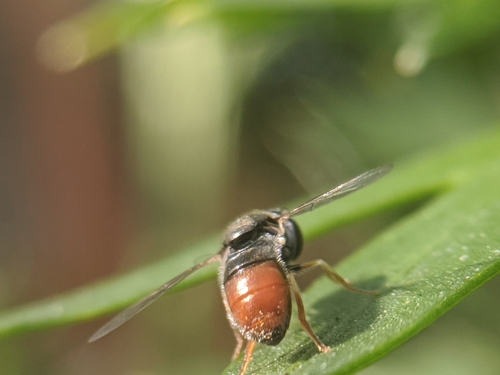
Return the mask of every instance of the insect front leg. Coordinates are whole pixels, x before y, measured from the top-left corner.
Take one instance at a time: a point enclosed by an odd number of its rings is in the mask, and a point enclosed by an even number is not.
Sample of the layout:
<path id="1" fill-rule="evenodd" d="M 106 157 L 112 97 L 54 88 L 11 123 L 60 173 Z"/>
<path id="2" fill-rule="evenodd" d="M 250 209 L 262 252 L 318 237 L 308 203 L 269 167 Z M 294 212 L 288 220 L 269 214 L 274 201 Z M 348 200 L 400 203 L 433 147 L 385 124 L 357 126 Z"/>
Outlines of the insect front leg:
<path id="1" fill-rule="evenodd" d="M 289 268 L 290 271 L 294 273 L 299 273 L 315 267 L 320 267 L 327 276 L 333 281 L 341 285 L 346 289 L 352 292 L 364 294 L 369 295 L 378 295 L 381 293 L 377 291 L 367 291 L 356 288 L 332 269 L 330 267 L 326 262 L 320 259 L 316 260 L 297 265 L 291 265 Z"/>

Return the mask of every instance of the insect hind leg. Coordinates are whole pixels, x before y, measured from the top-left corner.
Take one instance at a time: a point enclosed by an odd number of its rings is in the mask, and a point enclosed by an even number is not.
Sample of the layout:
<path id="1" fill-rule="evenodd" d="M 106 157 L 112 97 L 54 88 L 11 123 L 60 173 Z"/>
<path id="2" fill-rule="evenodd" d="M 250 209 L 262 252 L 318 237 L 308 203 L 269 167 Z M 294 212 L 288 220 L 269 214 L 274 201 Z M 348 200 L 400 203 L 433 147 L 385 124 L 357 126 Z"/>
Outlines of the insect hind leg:
<path id="1" fill-rule="evenodd" d="M 235 337 L 237 341 L 237 345 L 236 346 L 231 359 L 234 360 L 239 356 L 243 348 L 244 342 L 245 344 L 245 340 L 242 336 L 237 330 L 233 330 Z"/>
<path id="2" fill-rule="evenodd" d="M 246 347 L 244 361 L 241 369 L 240 370 L 239 375 L 244 375 L 246 372 L 248 368 L 249 363 L 250 363 L 253 356 L 254 351 L 257 344 L 257 342 L 249 339 Z"/>
<path id="3" fill-rule="evenodd" d="M 306 317 L 304 305 L 300 292 L 300 290 L 295 280 L 293 275 L 289 275 L 290 284 L 291 284 L 294 295 L 295 301 L 297 305 L 298 313 L 298 317 L 301 325 L 304 330 L 311 338 L 314 342 L 320 352 L 325 353 L 330 352 L 331 348 L 323 343 L 314 332 L 311 327 Z"/>

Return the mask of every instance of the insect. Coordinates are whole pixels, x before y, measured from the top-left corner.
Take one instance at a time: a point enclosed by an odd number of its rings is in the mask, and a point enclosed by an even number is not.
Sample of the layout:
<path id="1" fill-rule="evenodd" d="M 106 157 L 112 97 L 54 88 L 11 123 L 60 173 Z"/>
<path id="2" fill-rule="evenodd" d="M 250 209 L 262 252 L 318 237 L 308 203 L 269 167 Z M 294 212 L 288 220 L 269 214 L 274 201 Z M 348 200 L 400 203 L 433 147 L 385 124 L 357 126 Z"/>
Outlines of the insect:
<path id="1" fill-rule="evenodd" d="M 304 305 L 295 277 L 299 272 L 315 267 L 320 267 L 331 280 L 354 292 L 376 295 L 378 291 L 364 291 L 354 287 L 328 266 L 326 262 L 320 259 L 298 264 L 293 263 L 302 252 L 303 240 L 300 229 L 292 218 L 354 192 L 374 182 L 392 170 L 392 165 L 387 165 L 366 172 L 289 211 L 285 209 L 254 210 L 238 218 L 227 227 L 223 240 L 223 247 L 217 254 L 185 271 L 168 282 L 146 297 L 121 312 L 96 332 L 88 341 L 93 342 L 117 328 L 155 301 L 170 289 L 194 272 L 214 262 L 220 262 L 218 281 L 228 319 L 236 337 L 237 343 L 232 359 L 237 359 L 246 342 L 245 353 L 240 375 L 246 372 L 257 343 L 276 345 L 282 341 L 289 326 L 292 309 L 292 299 L 297 305 L 298 317 L 302 327 L 311 338 L 320 352 L 326 353 L 332 349 L 325 345 L 313 331 L 306 317 Z"/>

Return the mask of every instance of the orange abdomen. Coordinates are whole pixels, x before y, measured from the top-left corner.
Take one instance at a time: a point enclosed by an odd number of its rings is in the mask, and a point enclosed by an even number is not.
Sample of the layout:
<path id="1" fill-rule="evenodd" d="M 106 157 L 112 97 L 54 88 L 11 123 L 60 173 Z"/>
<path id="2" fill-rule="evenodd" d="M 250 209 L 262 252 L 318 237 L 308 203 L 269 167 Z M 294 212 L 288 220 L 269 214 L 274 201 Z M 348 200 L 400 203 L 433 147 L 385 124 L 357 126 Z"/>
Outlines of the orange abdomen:
<path id="1" fill-rule="evenodd" d="M 233 275 L 225 282 L 224 287 L 230 312 L 242 335 L 247 339 L 271 345 L 276 345 L 282 340 L 289 326 L 291 311 L 291 302 L 290 289 L 287 279 L 274 261 L 268 261 L 243 268 Z"/>

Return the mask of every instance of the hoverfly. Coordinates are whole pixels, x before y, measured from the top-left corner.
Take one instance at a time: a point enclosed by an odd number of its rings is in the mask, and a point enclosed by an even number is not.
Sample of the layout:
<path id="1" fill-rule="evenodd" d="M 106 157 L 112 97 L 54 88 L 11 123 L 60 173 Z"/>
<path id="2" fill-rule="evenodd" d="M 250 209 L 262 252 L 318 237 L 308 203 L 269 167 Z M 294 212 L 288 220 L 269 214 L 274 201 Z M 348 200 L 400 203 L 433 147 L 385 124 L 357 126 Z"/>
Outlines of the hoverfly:
<path id="1" fill-rule="evenodd" d="M 364 291 L 354 287 L 328 266 L 326 262 L 320 259 L 298 264 L 293 263 L 301 253 L 304 241 L 299 227 L 292 218 L 354 192 L 374 182 L 392 170 L 392 165 L 387 165 L 366 172 L 289 211 L 285 209 L 254 210 L 238 218 L 227 227 L 223 240 L 222 249 L 212 257 L 194 266 L 172 279 L 152 293 L 121 312 L 96 332 L 88 341 L 92 342 L 106 335 L 120 326 L 155 301 L 170 289 L 194 272 L 214 262 L 220 262 L 218 281 L 228 319 L 237 339 L 237 343 L 232 359 L 237 359 L 246 341 L 245 355 L 240 375 L 245 373 L 251 360 L 257 343 L 276 345 L 282 341 L 289 326 L 292 309 L 292 299 L 297 304 L 299 321 L 302 327 L 311 338 L 320 352 L 326 353 L 332 349 L 321 342 L 306 319 L 304 305 L 294 276 L 301 271 L 319 266 L 331 280 L 340 284 L 349 291 L 373 295 L 379 294 L 377 291 Z"/>

